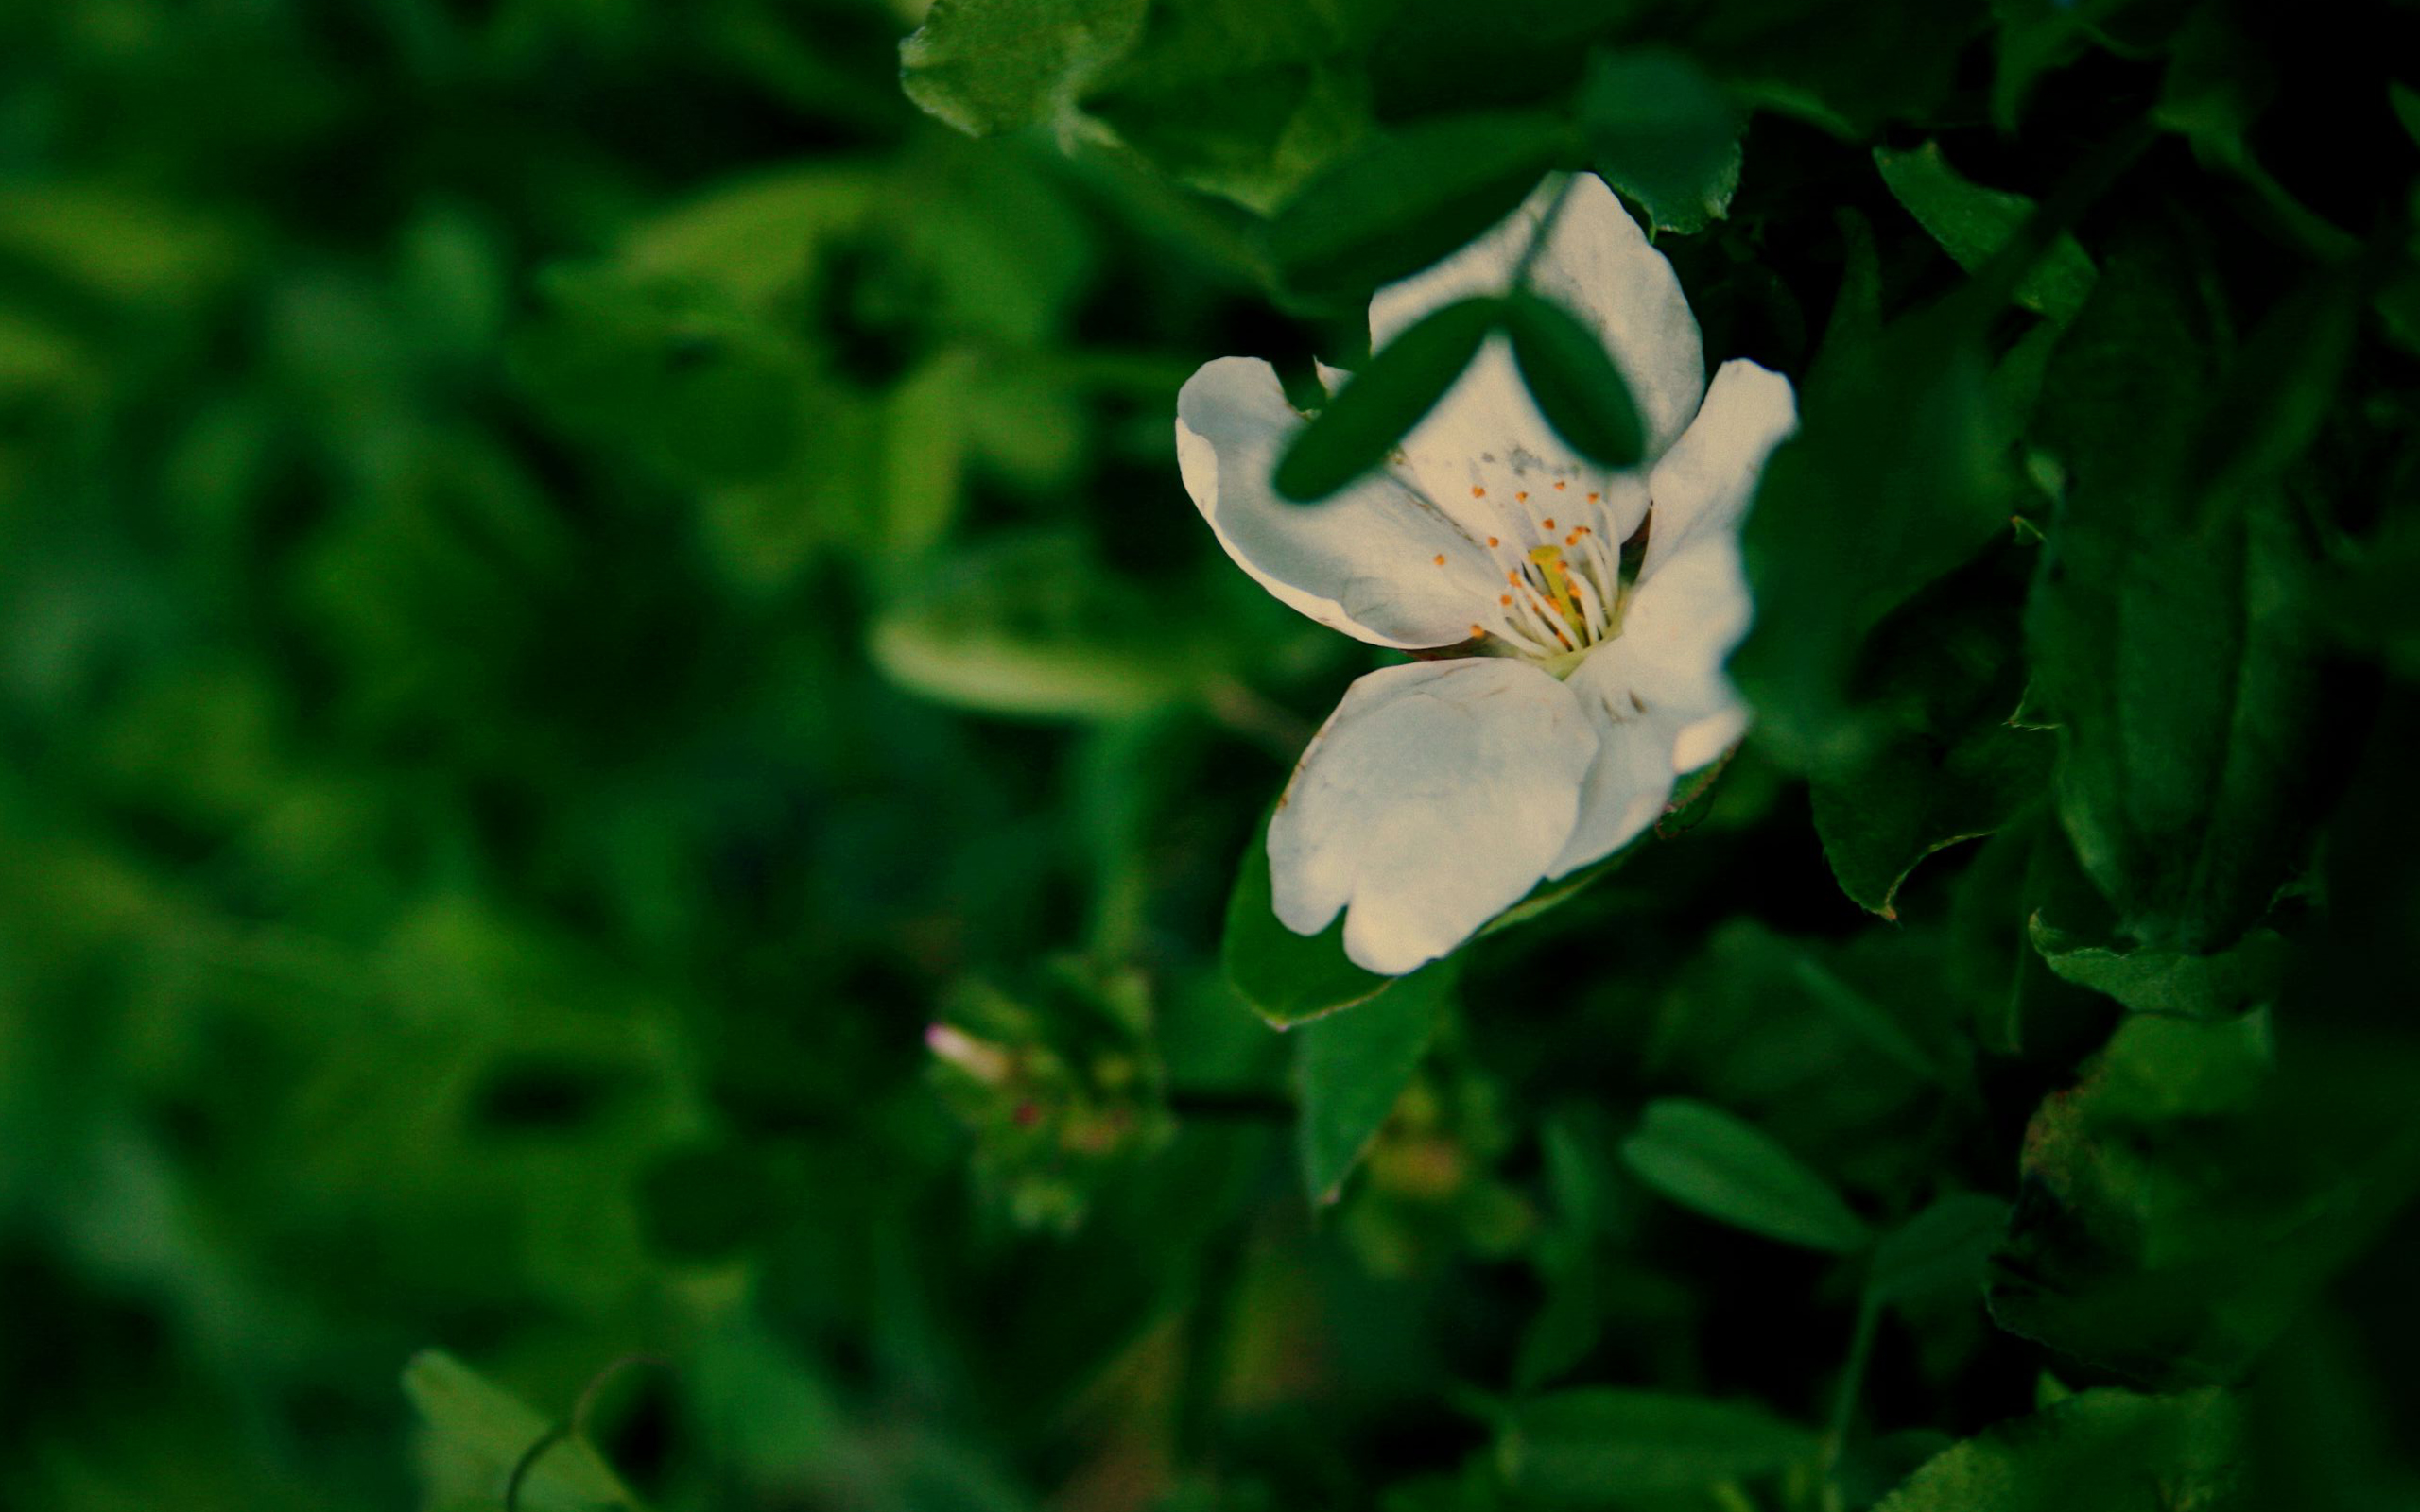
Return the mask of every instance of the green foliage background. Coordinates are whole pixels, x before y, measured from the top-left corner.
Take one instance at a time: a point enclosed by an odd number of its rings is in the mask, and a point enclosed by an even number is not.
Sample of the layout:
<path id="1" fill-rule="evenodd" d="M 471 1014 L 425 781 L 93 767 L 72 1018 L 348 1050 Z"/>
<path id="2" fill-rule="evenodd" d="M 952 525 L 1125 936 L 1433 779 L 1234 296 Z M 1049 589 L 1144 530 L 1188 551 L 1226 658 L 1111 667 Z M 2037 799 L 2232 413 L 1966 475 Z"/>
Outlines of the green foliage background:
<path id="1" fill-rule="evenodd" d="M 2420 920 L 2420 11 L 2125 0 L 80 0 L 0 9 L 0 1504 L 42 1509 L 365 1507 L 1011 1509 L 2365 1508 L 2420 1505 L 2413 969 Z M 1773 464 L 1747 531 L 1759 627 L 1732 664 L 1759 724 L 1719 779 L 1593 884 L 1392 986 L 1268 919 L 1255 832 L 1291 761 L 1369 652 L 1290 616 L 1224 562 L 1176 481 L 1173 394 L 1199 363 L 1230 352 L 1362 367 L 1367 291 L 1460 246 L 1558 167 L 1616 184 L 1678 266 L 1716 359 L 1751 355 L 1799 384 L 1806 428 Z M 1530 312 L 1542 390 L 1616 447 L 1624 413 Z M 1402 420 L 1337 414 L 1329 468 L 1382 454 Z"/>

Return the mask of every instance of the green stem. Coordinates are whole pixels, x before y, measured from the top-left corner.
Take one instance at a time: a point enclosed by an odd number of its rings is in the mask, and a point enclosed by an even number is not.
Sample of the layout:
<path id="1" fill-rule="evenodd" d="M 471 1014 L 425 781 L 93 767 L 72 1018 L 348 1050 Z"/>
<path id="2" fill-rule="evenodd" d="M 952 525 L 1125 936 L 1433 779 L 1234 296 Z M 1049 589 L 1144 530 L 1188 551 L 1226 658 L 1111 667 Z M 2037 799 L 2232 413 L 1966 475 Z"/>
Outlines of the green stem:
<path id="1" fill-rule="evenodd" d="M 1174 1450 L 1177 1465 L 1189 1470 L 1205 1471 L 1213 1469 L 1235 1322 L 1245 1268 L 1246 1246 L 1240 1234 L 1214 1240 L 1202 1257 L 1195 1302 L 1184 1328 L 1184 1356 L 1174 1409 Z"/>
<path id="2" fill-rule="evenodd" d="M 1881 1314 L 1880 1300 L 1869 1284 L 1861 1300 L 1846 1362 L 1843 1366 L 1832 1412 L 1823 1441 L 1820 1467 L 1827 1506 L 1838 1501 L 1834 1476 L 1855 1414 L 1876 1335 Z"/>

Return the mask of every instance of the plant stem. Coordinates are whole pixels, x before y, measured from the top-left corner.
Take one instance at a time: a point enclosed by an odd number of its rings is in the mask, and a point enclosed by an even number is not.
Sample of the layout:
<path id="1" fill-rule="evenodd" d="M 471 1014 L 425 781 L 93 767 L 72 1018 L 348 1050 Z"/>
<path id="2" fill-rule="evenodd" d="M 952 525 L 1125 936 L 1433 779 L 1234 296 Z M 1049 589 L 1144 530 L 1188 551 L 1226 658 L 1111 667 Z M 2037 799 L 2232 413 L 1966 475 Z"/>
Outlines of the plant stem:
<path id="1" fill-rule="evenodd" d="M 1847 1357 L 1841 1372 L 1831 1417 L 1824 1435 L 1819 1467 L 1826 1507 L 1836 1505 L 1839 1500 L 1834 1476 L 1861 1391 L 1882 1314 L 1879 1298 L 1869 1285 L 1862 1297 Z"/>

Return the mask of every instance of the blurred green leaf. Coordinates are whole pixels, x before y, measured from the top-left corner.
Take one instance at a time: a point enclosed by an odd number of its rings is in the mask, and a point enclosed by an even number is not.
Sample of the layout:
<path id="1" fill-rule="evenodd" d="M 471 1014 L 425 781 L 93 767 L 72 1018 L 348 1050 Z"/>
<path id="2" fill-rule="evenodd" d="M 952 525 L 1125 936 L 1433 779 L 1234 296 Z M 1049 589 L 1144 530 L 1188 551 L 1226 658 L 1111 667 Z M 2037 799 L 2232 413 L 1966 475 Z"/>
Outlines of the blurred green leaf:
<path id="1" fill-rule="evenodd" d="M 847 232 L 861 225 L 882 199 L 883 177 L 863 163 L 816 161 L 727 180 L 633 227 L 619 244 L 618 266 L 635 279 L 703 282 L 722 289 L 745 305 L 759 306 L 795 289 L 816 270 L 820 259 Z"/>
<path id="2" fill-rule="evenodd" d="M 444 1352 L 430 1349 L 415 1356 L 404 1373 L 403 1386 L 420 1419 L 422 1474 L 428 1512 L 450 1512 L 469 1505 L 500 1507 L 514 1467 L 549 1433 L 550 1424 L 527 1405 Z M 528 1512 L 598 1512 L 602 1509 L 640 1509 L 641 1503 L 585 1439 L 570 1435 L 546 1449 L 526 1473 L 519 1487 L 518 1505 Z"/>
<path id="3" fill-rule="evenodd" d="M 630 451 L 678 481 L 711 485 L 759 478 L 779 469 L 798 448 L 804 421 L 801 392 L 804 372 L 796 353 L 764 331 L 732 301 L 702 285 L 640 280 L 610 268 L 562 266 L 550 270 L 541 283 L 547 312 L 518 333 L 511 352 L 514 374 L 555 420 L 585 438 Z"/>
<path id="4" fill-rule="evenodd" d="M 1599 1505 L 1630 1498 L 1698 1491 L 1720 1483 L 1772 1474 L 1814 1456 L 1817 1435 L 1755 1405 L 1646 1391 L 1586 1387 L 1540 1397 L 1514 1408 L 1497 1439 L 1497 1461 L 1505 1480 L 1519 1495 L 1545 1503 Z"/>
<path id="5" fill-rule="evenodd" d="M 164 311 L 192 306 L 230 280 L 250 249 L 239 224 L 209 210 L 99 182 L 32 183 L 20 180 L 0 186 L 0 257 L 38 266 L 69 284 L 138 309 Z"/>
<path id="6" fill-rule="evenodd" d="M 1879 1303 L 1894 1306 L 1962 1295 L 1971 1302 L 1980 1302 L 1990 1256 L 2006 1232 L 2011 1211 L 2008 1202 L 1972 1194 L 1955 1194 L 1940 1199 L 1885 1236 L 1876 1246 L 1868 1280 L 1868 1293 Z"/>
<path id="7" fill-rule="evenodd" d="M 1692 1100 L 1668 1098 L 1649 1103 L 1641 1127 L 1622 1144 L 1622 1159 L 1634 1175 L 1668 1198 L 1704 1216 L 1777 1241 L 1837 1253 L 1852 1253 L 1872 1242 L 1871 1231 L 1824 1179 L 1754 1126 L 1715 1107 Z"/>
<path id="8" fill-rule="evenodd" d="M 2271 485 L 2308 450 L 2324 425 L 2341 407 L 2340 388 L 2354 352 L 2361 312 L 2361 283 L 2351 268 L 2324 270 L 2298 288 L 2266 317 L 2227 368 L 2201 418 L 2195 438 L 2188 445 L 2179 488 L 2206 513 L 2246 491 Z"/>
<path id="9" fill-rule="evenodd" d="M 924 696 L 986 713 L 1048 718 L 1102 719 L 1139 714 L 1192 696 L 1204 669 L 1206 653 L 1186 624 L 1120 576 L 1102 570 L 1088 541 L 1070 532 L 1011 535 L 954 554 L 932 568 L 911 573 L 869 628 L 868 652 L 884 674 Z"/>
<path id="10" fill-rule="evenodd" d="M 793 1198 L 763 1154 L 740 1145 L 702 1143 L 667 1153 L 645 1172 L 639 1182 L 638 1214 L 650 1248 L 660 1255 L 690 1263 L 717 1263 L 731 1260 L 779 1228 Z"/>
<path id="11" fill-rule="evenodd" d="M 1455 384 L 1494 328 L 1504 305 L 1494 298 L 1462 300 L 1429 313 L 1387 344 L 1286 447 L 1273 471 L 1275 490 L 1288 499 L 1307 503 L 1328 496 L 1381 463 Z"/>
<path id="12" fill-rule="evenodd" d="M 1876 1512 L 2159 1512 L 2163 1509 L 2232 1506 L 2240 1472 L 2238 1409 L 2233 1400 L 2214 1391 L 2160 1399 L 2104 1388 L 2082 1393 L 1955 1446 L 1918 1469 L 1902 1486 L 1878 1503 Z"/>
<path id="13" fill-rule="evenodd" d="M 2046 1100 L 2026 1134 L 2025 1190 L 2008 1237 L 1996 1258 L 1990 1307 L 2000 1326 L 2098 1366 L 2161 1386 L 2233 1382 L 2396 1201 L 2411 1164 L 2403 1097 L 2342 1085 L 2322 1094 L 2327 1112 L 2313 1119 L 2278 1077 L 2266 1013 L 2215 1022 L 2142 1013 L 2125 1020 L 2078 1088 Z"/>
<path id="14" fill-rule="evenodd" d="M 1436 263 L 1513 211 L 1565 150 L 1570 129 L 1555 115 L 1517 112 L 1475 114 L 1427 119 L 1382 137 L 1315 176 L 1277 212 L 1267 232 L 1270 256 L 1288 286 L 1336 298 L 1356 297 Z"/>
<path id="15" fill-rule="evenodd" d="M 1305 1186 L 1314 1204 L 1336 1201 L 1345 1180 L 1389 1116 L 1434 1038 L 1455 973 L 1432 968 L 1407 977 L 1347 1012 L 1338 1012 L 1293 1027 L 1295 1078 L 1299 1096 L 1298 1153 Z"/>
<path id="16" fill-rule="evenodd" d="M 2388 87 L 2390 105 L 2398 122 L 2416 146 L 2420 144 L 2420 93 L 2399 81 L 2390 81 Z"/>
<path id="17" fill-rule="evenodd" d="M 2028 197 L 1974 184 L 1948 164 L 1935 141 L 1910 151 L 1876 147 L 1874 159 L 1890 191 L 1960 266 L 1974 273 L 2007 245 L 2035 208 Z M 2015 301 L 2064 325 L 2082 309 L 2098 276 L 2094 264 L 2072 236 L 2063 234 L 2018 282 L 2014 294 Z"/>
<path id="18" fill-rule="evenodd" d="M 1877 0 L 1871 4 L 1840 7 L 1822 0 L 1754 0 L 1751 3 L 1707 8 L 1689 13 L 1685 38 L 1691 51 L 1759 105 L 1802 117 L 1849 140 L 1869 140 L 1885 121 L 1923 119 L 1955 88 L 1960 56 L 1985 26 L 1990 11 L 1985 0 Z"/>
<path id="19" fill-rule="evenodd" d="M 1624 469 L 1637 466 L 1644 449 L 1644 426 L 1626 382 L 1599 336 L 1556 302 L 1521 291 L 1505 299 L 1500 313 L 1524 385 L 1556 432 L 1581 455 L 1607 468 Z"/>
<path id="20" fill-rule="evenodd" d="M 1149 9 L 1146 0 L 935 0 L 919 29 L 900 44 L 901 81 L 911 100 L 962 132 L 984 135 L 1056 121 L 1098 73 L 1133 44 Z"/>
<path id="21" fill-rule="evenodd" d="M 1725 215 L 1739 181 L 1743 121 L 1719 87 L 1686 56 L 1662 48 L 1598 54 L 1578 97 L 1579 120 L 1599 176 L 1647 211 L 1653 229 L 1692 234 Z"/>

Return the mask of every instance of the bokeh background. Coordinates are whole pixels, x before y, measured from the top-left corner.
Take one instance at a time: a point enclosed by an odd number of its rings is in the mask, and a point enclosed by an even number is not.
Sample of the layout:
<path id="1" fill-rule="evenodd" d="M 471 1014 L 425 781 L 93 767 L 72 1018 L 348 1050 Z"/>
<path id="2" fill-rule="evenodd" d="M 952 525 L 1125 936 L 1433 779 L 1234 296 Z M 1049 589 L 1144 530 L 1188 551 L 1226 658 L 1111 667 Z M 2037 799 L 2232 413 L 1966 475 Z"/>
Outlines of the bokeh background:
<path id="1" fill-rule="evenodd" d="M 1857 1314 L 1857 1279 L 1658 1204 L 1614 1155 L 1643 1097 L 1677 1091 L 1748 1110 L 1875 1216 L 1904 1215 L 1946 1191 L 2014 1199 L 2026 1116 L 2110 1030 L 2116 1011 L 1973 920 L 2028 873 L 2038 813 L 1876 923 L 1834 884 L 1800 782 L 1748 748 L 1690 833 L 1485 954 L 1343 1204 L 1312 1204 L 1296 1167 L 1293 1049 L 1239 1002 L 1218 966 L 1227 892 L 1266 803 L 1366 649 L 1288 615 L 1219 558 L 1175 477 L 1174 390 L 1210 356 L 1357 360 L 1355 303 L 1293 298 L 1271 276 L 1258 217 L 1354 130 L 1568 87 L 1590 39 L 1629 28 L 1778 73 L 1730 222 L 1669 243 L 1717 356 L 1804 372 L 1868 225 L 1896 308 L 1962 279 L 1874 173 L 1864 139 L 1910 118 L 1972 133 L 1975 170 L 2034 194 L 2165 77 L 2171 35 L 2142 17 L 2086 35 L 1906 5 L 1847 28 L 1823 7 L 1363 7 L 1352 131 L 1323 103 L 1342 63 L 1258 59 L 1297 94 L 1212 93 L 1181 67 L 1139 64 L 1096 133 L 963 136 L 898 87 L 908 0 L 17 0 L 0 9 L 0 1504 L 46 1510 L 496 1506 L 500 1475 L 594 1384 L 582 1432 L 524 1486 L 525 1507 L 597 1506 L 624 1494 L 663 1508 L 1493 1507 L 1502 1393 L 1570 1378 L 1745 1398 L 1819 1424 Z M 2402 1250 L 2366 1248 L 2273 1375 L 2273 1437 L 2372 1495 L 2410 1491 L 2386 1424 L 2412 1422 Z M 1874 1349 L 1856 1505 L 1935 1448 L 2033 1405 L 2057 1360 L 1988 1324 L 1971 1292 L 1893 1314 Z M 2404 187 L 2311 151 L 2294 182 L 2354 230 Z M 2414 373 L 2400 356 L 2344 387 L 2374 436 L 2409 435 Z M 2368 577 L 2367 655 L 2409 668 L 2394 585 L 2408 553 Z M 1992 59 L 2050 77 L 2024 136 L 1991 124 Z M 2015 971 L 2034 1032 L 1977 1061 L 1974 1024 L 2006 1012 Z M 2292 250 L 2222 257 L 2232 291 L 2288 287 Z M 2323 123 L 2352 113 L 2296 53 L 2289 100 Z M 2187 218 L 2227 198 L 2167 144 Z M 1952 597 L 2022 582 L 2026 566 L 1992 559 Z M 2378 776 L 2367 802 L 2409 832 L 2409 795 Z M 2385 60 L 2348 69 L 2381 123 Z M 2240 1254 L 2286 1230 L 2263 1218 L 2222 1233 Z"/>

